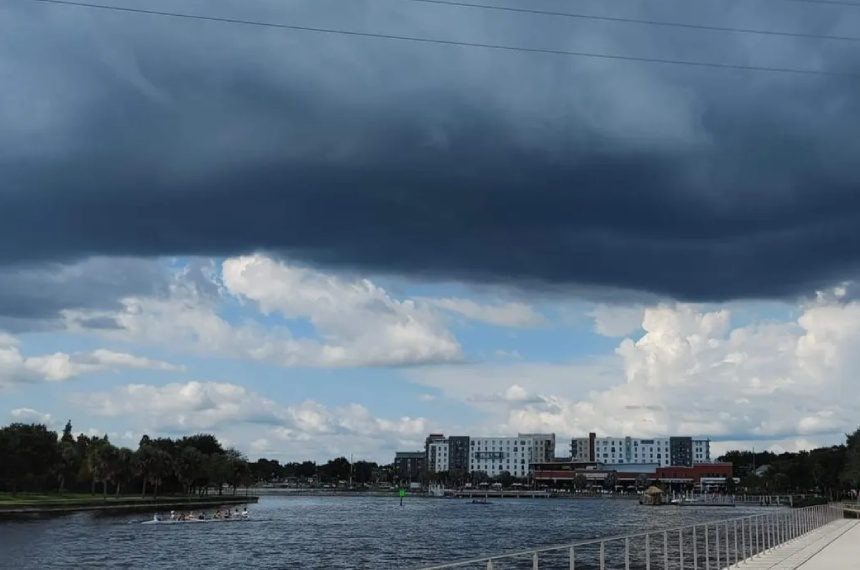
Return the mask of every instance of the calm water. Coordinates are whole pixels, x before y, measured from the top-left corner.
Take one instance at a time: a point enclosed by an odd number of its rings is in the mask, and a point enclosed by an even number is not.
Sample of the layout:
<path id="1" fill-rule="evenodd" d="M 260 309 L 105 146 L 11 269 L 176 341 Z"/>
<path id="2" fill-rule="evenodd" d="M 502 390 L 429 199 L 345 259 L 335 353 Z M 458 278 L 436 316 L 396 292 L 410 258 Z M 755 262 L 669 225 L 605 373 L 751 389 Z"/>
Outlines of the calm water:
<path id="1" fill-rule="evenodd" d="M 141 514 L 116 516 L 85 514 L 21 521 L 0 521 L 0 568 L 91 568 L 102 567 L 147 568 L 268 568 L 409 568 L 461 558 L 568 541 L 666 527 L 762 512 L 756 508 L 648 508 L 627 500 L 497 500 L 486 506 L 457 500 L 407 498 L 402 509 L 395 498 L 359 497 L 295 497 L 267 496 L 250 508 L 253 521 L 223 524 L 150 526 L 138 524 L 147 517 Z"/>

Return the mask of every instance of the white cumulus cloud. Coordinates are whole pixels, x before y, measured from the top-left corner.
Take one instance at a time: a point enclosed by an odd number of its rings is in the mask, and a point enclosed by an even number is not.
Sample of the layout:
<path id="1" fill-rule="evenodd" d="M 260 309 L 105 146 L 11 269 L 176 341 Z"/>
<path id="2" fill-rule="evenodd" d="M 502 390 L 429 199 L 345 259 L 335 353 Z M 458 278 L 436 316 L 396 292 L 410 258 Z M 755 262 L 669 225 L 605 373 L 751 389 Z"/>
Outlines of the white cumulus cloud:
<path id="1" fill-rule="evenodd" d="M 286 264 L 261 255 L 253 255 L 227 259 L 222 266 L 223 283 L 230 293 L 255 302 L 264 313 L 277 313 L 288 319 L 305 318 L 312 323 L 322 341 L 305 343 L 298 352 L 285 356 L 285 361 L 326 366 L 389 365 L 453 361 L 461 358 L 460 346 L 438 317 L 431 311 L 412 300 L 396 300 L 386 291 L 366 279 L 346 280 L 340 277 Z"/>
<path id="2" fill-rule="evenodd" d="M 52 416 L 48 413 L 43 413 L 30 408 L 17 408 L 10 411 L 10 416 L 13 422 L 24 423 L 36 423 L 50 426 L 52 422 Z"/>
<path id="3" fill-rule="evenodd" d="M 58 382 L 89 373 L 118 370 L 127 368 L 148 369 L 166 371 L 177 371 L 183 368 L 170 363 L 105 349 L 71 354 L 62 352 L 28 357 L 22 354 L 19 341 L 10 335 L 0 332 L 0 387 L 7 386 L 18 383 L 28 383 L 44 381 Z"/>
<path id="4" fill-rule="evenodd" d="M 427 306 L 408 299 L 400 301 L 367 279 L 347 280 L 340 277 L 290 265 L 261 255 L 228 258 L 222 265 L 220 277 L 186 272 L 177 274 L 164 296 L 123 298 L 120 310 L 114 311 L 67 310 L 63 313 L 67 327 L 73 331 L 83 330 L 87 321 L 107 318 L 117 326 L 97 332 L 101 335 L 126 341 L 160 345 L 191 352 L 270 362 L 284 366 L 344 367 L 351 366 L 393 366 L 457 361 L 462 358 L 460 345 L 440 316 Z M 295 337 L 288 325 L 258 324 L 252 320 L 237 323 L 229 322 L 220 313 L 226 295 L 231 295 L 267 315 L 276 314 L 287 320 L 307 320 L 314 329 L 314 335 Z"/>
<path id="5" fill-rule="evenodd" d="M 631 435 L 652 436 L 678 434 L 705 436 L 728 442 L 756 442 L 760 450 L 770 447 L 792 449 L 801 443 L 835 441 L 857 428 L 860 393 L 856 388 L 856 375 L 860 367 L 860 302 L 826 296 L 799 306 L 797 320 L 762 320 L 735 326 L 727 309 L 709 310 L 690 304 L 661 304 L 643 309 L 638 329 L 644 331 L 639 337 L 621 340 L 613 357 L 566 364 L 513 363 L 506 366 L 483 364 L 410 371 L 412 381 L 442 390 L 447 397 L 466 402 L 488 414 L 483 424 L 499 431 L 555 431 L 561 436 L 580 436 L 592 430 L 605 435 Z"/>

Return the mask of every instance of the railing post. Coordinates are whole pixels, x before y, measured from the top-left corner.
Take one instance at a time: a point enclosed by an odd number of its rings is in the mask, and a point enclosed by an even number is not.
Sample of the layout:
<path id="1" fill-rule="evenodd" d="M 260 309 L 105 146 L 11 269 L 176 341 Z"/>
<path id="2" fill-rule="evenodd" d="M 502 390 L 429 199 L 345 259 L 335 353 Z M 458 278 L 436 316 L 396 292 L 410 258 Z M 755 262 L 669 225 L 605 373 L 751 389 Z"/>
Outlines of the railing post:
<path id="1" fill-rule="evenodd" d="M 708 526 L 706 523 L 704 526 L 704 539 L 705 561 L 705 570 L 710 570 L 710 560 L 709 543 Z"/>
<path id="2" fill-rule="evenodd" d="M 764 547 L 763 551 L 769 550 L 772 544 L 772 539 L 771 535 L 772 527 L 772 515 L 766 515 L 765 518 Z"/>
<path id="3" fill-rule="evenodd" d="M 720 559 L 721 561 L 720 554 L 721 554 L 720 549 L 720 539 L 719 534 L 720 526 L 718 522 L 715 526 L 715 545 L 716 563 L 716 567 L 718 570 L 721 568 Z"/>
<path id="4" fill-rule="evenodd" d="M 493 570 L 494 567 L 493 566 L 492 560 L 488 560 L 486 570 Z"/>
<path id="5" fill-rule="evenodd" d="M 605 570 L 605 542 L 601 541 L 600 544 L 600 552 L 599 556 L 600 570 Z"/>
<path id="6" fill-rule="evenodd" d="M 569 570 L 575 570 L 575 555 L 574 548 L 572 545 L 569 550 Z"/>
<path id="7" fill-rule="evenodd" d="M 757 514 L 754 519 L 755 538 L 755 554 L 753 555 L 758 555 L 759 551 L 759 517 Z M 751 539 L 752 541 L 752 536 Z"/>
<path id="8" fill-rule="evenodd" d="M 739 546 L 738 537 L 738 521 L 734 519 L 733 524 L 734 551 L 734 562 L 737 563 L 739 555 L 738 544 Z"/>
<path id="9" fill-rule="evenodd" d="M 783 528 L 783 515 L 778 513 L 776 516 L 776 546 L 779 546 L 784 540 L 783 533 L 784 535 Z"/>
<path id="10" fill-rule="evenodd" d="M 539 570 L 539 562 L 538 553 L 534 551 L 532 559 L 532 569 L 535 570 Z"/>
<path id="11" fill-rule="evenodd" d="M 629 537 L 625 537 L 625 570 L 630 570 L 630 554 L 629 541 Z"/>
<path id="12" fill-rule="evenodd" d="M 651 563 L 650 540 L 650 535 L 646 533 L 645 538 L 645 544 L 646 566 L 646 570 L 651 570 Z"/>
<path id="13" fill-rule="evenodd" d="M 683 570 L 684 566 L 684 561 L 683 538 L 683 529 L 679 529 L 679 569 Z"/>
<path id="14" fill-rule="evenodd" d="M 698 570 L 698 555 L 697 540 L 696 527 L 694 524 L 692 531 L 692 546 L 693 566 L 693 570 Z"/>
<path id="15" fill-rule="evenodd" d="M 664 570 L 669 570 L 668 545 L 668 531 L 664 531 L 663 536 L 663 543 L 664 565 Z"/>
<path id="16" fill-rule="evenodd" d="M 726 556 L 725 561 L 727 566 L 731 564 L 730 556 L 730 552 L 729 529 L 729 525 L 730 524 L 726 523 L 725 528 L 724 540 L 725 544 L 725 552 Z"/>

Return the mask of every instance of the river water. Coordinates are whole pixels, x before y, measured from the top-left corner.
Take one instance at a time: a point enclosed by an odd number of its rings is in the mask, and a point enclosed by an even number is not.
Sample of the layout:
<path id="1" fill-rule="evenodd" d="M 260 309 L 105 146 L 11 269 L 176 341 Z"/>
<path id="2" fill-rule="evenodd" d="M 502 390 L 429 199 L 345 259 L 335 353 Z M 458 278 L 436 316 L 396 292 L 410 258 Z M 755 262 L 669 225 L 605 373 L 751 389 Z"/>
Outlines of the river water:
<path id="1" fill-rule="evenodd" d="M 396 498 L 372 497 L 303 497 L 265 496 L 250 509 L 253 520 L 223 524 L 149 526 L 139 524 L 146 515 L 104 515 L 89 513 L 22 520 L 0 520 L 0 569 L 95 568 L 237 568 L 410 568 L 464 558 L 590 538 L 651 530 L 763 512 L 760 508 L 645 507 L 632 500 L 592 499 L 520 499 L 496 500 L 484 506 L 461 500 L 407 497 L 402 508 Z"/>

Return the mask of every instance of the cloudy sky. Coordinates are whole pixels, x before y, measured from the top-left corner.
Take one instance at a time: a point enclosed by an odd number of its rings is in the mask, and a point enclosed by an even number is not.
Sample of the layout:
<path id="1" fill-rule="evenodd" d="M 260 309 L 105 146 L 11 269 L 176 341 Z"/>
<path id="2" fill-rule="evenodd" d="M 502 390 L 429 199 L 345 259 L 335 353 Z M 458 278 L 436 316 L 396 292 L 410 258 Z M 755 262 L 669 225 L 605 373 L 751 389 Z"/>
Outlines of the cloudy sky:
<path id="1" fill-rule="evenodd" d="M 798 449 L 837 441 L 860 424 L 860 297 L 860 190 L 857 179 L 860 96 L 860 7 L 807 0 L 595 1 L 538 0 L 527 8 L 554 14 L 493 10 L 416 0 L 110 0 L 109 5 L 205 16 L 205 20 L 23 0 L 7 0 L 0 5 L 0 421 L 44 421 L 58 428 L 71 417 L 77 431 L 109 434 L 119 444 L 135 446 L 141 435 L 213 432 L 252 457 L 323 459 L 338 454 L 389 461 L 395 449 L 419 449 L 428 431 L 474 435 L 554 430 L 562 438 L 587 434 L 651 436 L 681 434 L 712 437 L 714 448 Z M 224 19 L 401 37 L 397 39 L 241 24 Z M 620 22 L 618 18 L 748 29 L 744 32 Z M 581 54 L 577 55 L 464 46 L 457 42 Z M 514 0 L 479 0 L 483 4 L 523 8 Z"/>

